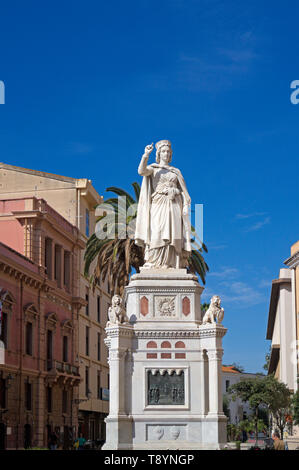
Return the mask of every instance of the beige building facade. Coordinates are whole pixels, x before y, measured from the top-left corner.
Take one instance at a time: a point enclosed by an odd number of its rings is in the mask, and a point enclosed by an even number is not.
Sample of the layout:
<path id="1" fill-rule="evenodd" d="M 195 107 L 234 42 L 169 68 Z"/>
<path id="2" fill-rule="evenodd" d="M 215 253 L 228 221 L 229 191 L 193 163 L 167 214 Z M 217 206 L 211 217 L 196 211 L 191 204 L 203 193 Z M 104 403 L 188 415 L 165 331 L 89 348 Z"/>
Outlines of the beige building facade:
<path id="1" fill-rule="evenodd" d="M 292 343 L 292 357 L 294 365 L 294 374 L 296 377 L 294 388 L 295 391 L 298 390 L 299 368 L 299 240 L 291 246 L 291 256 L 285 261 L 285 265 L 290 269 L 291 273 L 292 298 L 291 300 L 292 322 L 292 327 L 294 331 Z"/>
<path id="2" fill-rule="evenodd" d="M 90 289 L 88 281 L 84 276 L 84 249 L 82 249 L 78 264 L 78 270 L 80 274 L 79 287 L 79 298 L 83 299 L 78 318 L 79 331 L 78 340 L 78 364 L 82 380 L 79 389 L 79 429 L 88 439 L 105 439 L 104 417 L 108 414 L 109 404 L 109 370 L 107 360 L 107 351 L 103 341 L 108 309 L 110 302 L 110 296 L 105 286 L 96 287 L 94 291 Z M 0 163 L 0 200 L 16 198 L 34 197 L 43 199 L 69 222 L 79 228 L 80 238 L 84 246 L 95 227 L 95 207 L 101 203 L 102 199 L 94 188 L 90 180 L 86 179 L 77 179 L 18 167 Z"/>
<path id="3" fill-rule="evenodd" d="M 267 334 L 266 338 L 271 341 L 271 349 L 268 373 L 270 374 L 274 373 L 276 378 L 287 385 L 292 390 L 296 390 L 297 378 L 297 366 L 295 357 L 296 335 L 296 329 L 295 318 L 292 307 L 292 274 L 290 269 L 284 268 L 280 270 L 278 279 L 273 280 L 272 284 L 269 311 L 268 317 Z"/>

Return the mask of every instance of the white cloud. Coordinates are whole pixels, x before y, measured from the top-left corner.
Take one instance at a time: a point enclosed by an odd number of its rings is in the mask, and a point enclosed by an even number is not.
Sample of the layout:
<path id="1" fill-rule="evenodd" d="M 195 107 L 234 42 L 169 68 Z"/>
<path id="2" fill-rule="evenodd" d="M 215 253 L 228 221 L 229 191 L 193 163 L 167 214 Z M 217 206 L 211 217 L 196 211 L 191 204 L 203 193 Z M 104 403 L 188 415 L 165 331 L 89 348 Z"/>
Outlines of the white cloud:
<path id="1" fill-rule="evenodd" d="M 235 275 L 239 272 L 238 269 L 234 268 L 226 267 L 222 267 L 221 270 L 209 273 L 208 276 L 210 277 L 214 277 L 224 279 L 224 280 L 228 278 L 235 277 Z"/>
<path id="2" fill-rule="evenodd" d="M 258 216 L 263 216 L 267 214 L 263 212 L 253 212 L 255 213 L 244 214 L 240 214 L 240 213 L 235 216 L 238 219 L 245 219 Z"/>
<path id="3" fill-rule="evenodd" d="M 209 301 L 213 295 L 219 295 L 223 303 L 228 303 L 237 304 L 239 309 L 250 307 L 264 302 L 267 300 L 267 296 L 259 291 L 257 288 L 253 287 L 248 284 L 244 282 L 238 281 L 232 282 L 222 282 L 218 284 L 215 288 L 209 288 L 204 291 L 203 296 L 203 301 Z"/>
<path id="4" fill-rule="evenodd" d="M 259 230 L 264 226 L 270 223 L 271 219 L 270 216 L 269 216 L 264 219 L 265 220 L 260 221 L 249 227 L 244 231 L 246 232 L 255 231 Z"/>

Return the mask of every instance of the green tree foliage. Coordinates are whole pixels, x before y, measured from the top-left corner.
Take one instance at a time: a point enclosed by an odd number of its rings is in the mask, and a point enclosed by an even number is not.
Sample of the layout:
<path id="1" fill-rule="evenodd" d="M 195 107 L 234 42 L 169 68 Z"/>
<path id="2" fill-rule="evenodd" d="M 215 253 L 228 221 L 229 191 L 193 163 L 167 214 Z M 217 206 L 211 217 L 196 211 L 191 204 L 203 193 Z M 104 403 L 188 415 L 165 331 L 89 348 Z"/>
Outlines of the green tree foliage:
<path id="1" fill-rule="evenodd" d="M 293 421 L 295 425 L 299 425 L 299 390 L 293 395 L 292 400 L 292 415 Z"/>
<path id="2" fill-rule="evenodd" d="M 205 313 L 208 309 L 210 305 L 209 303 L 204 303 L 202 304 L 201 305 L 201 311 L 204 316 Z"/>
<path id="3" fill-rule="evenodd" d="M 288 388 L 284 383 L 280 382 L 272 375 L 264 377 L 264 380 L 266 384 L 267 392 L 267 404 L 272 415 L 274 419 L 274 421 L 280 432 L 281 437 L 283 440 L 283 432 L 287 422 L 287 418 L 290 414 L 291 402 L 291 392 Z"/>
<path id="4" fill-rule="evenodd" d="M 265 356 L 265 364 L 263 365 L 263 369 L 266 371 L 268 371 L 269 367 L 270 359 L 271 351 L 271 347 L 270 347 L 268 352 Z"/>
<path id="5" fill-rule="evenodd" d="M 229 392 L 232 396 L 232 399 L 240 398 L 244 402 L 248 401 L 249 405 L 253 412 L 253 417 L 256 440 L 257 444 L 258 434 L 259 409 L 266 406 L 272 415 L 276 424 L 279 429 L 282 437 L 291 402 L 291 392 L 286 386 L 286 385 L 280 382 L 271 375 L 268 376 L 246 379 L 230 387 Z"/>
<path id="6" fill-rule="evenodd" d="M 236 441 L 240 441 L 242 437 L 242 431 L 238 424 L 234 424 L 231 423 L 227 424 L 227 440 L 230 442 Z"/>
<path id="7" fill-rule="evenodd" d="M 223 395 L 223 411 L 225 415 L 226 415 L 229 420 L 230 418 L 230 413 L 229 406 L 230 400 L 228 396 L 228 395 L 224 394 L 226 395 Z"/>

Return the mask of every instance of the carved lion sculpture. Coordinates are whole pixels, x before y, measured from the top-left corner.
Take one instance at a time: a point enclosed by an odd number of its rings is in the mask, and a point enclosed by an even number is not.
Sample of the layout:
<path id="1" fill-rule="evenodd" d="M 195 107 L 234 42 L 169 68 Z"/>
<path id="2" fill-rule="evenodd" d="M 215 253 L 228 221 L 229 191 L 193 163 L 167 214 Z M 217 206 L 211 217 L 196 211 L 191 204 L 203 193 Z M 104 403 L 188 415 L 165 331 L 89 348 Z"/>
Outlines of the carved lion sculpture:
<path id="1" fill-rule="evenodd" d="M 126 312 L 122 305 L 122 298 L 118 295 L 114 295 L 112 298 L 112 303 L 111 307 L 109 307 L 108 311 L 108 315 L 109 321 L 107 322 L 107 326 L 117 325 L 122 324 L 128 322 L 128 319 L 126 315 Z"/>
<path id="2" fill-rule="evenodd" d="M 208 309 L 204 315 L 202 323 L 203 324 L 211 323 L 214 324 L 216 323 L 216 319 L 218 324 L 221 324 L 224 317 L 224 309 L 220 307 L 221 303 L 221 300 L 219 296 L 215 295 L 211 298 L 209 309 L 208 307 Z"/>

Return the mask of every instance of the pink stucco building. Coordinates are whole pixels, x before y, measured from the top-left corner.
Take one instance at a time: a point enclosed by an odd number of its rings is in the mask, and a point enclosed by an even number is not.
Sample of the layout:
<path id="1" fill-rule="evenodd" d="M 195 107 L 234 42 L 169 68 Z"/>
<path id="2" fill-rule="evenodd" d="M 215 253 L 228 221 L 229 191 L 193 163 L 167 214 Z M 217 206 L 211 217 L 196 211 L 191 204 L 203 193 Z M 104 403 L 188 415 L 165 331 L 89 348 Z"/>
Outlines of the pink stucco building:
<path id="1" fill-rule="evenodd" d="M 72 438 L 78 431 L 78 388 L 80 381 L 78 351 L 78 311 L 87 302 L 80 297 L 79 288 L 80 281 L 78 268 L 81 251 L 84 247 L 79 235 L 79 230 L 60 215 L 42 199 L 29 197 L 18 199 L 0 200 L 0 295 L 3 302 L 2 328 L 1 339 L 5 345 L 5 364 L 0 366 L 0 448 L 19 448 L 35 446 L 47 446 L 49 434 L 55 431 L 63 447 L 67 448 Z"/>

